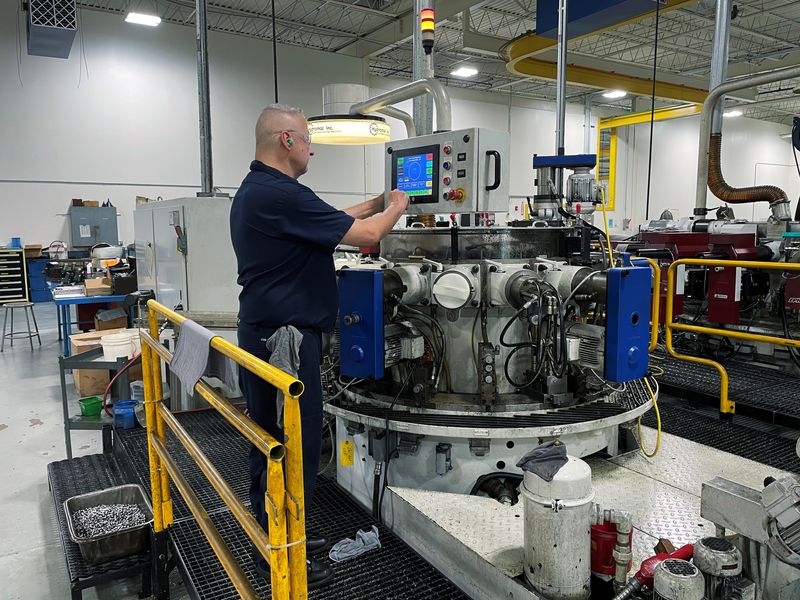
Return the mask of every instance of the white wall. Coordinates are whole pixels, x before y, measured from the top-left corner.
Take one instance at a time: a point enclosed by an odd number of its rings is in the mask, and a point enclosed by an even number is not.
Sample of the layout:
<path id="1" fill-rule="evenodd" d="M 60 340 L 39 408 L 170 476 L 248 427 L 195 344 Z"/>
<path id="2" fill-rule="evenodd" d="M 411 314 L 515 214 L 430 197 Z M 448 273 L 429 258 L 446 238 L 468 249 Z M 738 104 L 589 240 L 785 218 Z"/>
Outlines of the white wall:
<path id="1" fill-rule="evenodd" d="M 120 237 L 127 243 L 133 240 L 132 212 L 136 195 L 171 197 L 195 194 L 199 187 L 199 142 L 194 29 L 172 25 L 149 28 L 124 23 L 122 17 L 83 10 L 86 69 L 81 70 L 80 37 L 76 38 L 69 60 L 27 56 L 23 46 L 20 84 L 17 71 L 15 17 L 19 14 L 14 3 L 4 1 L 0 12 L 0 241 L 21 235 L 27 243 L 48 243 L 54 239 L 69 240 L 65 214 L 71 198 L 110 200 L 119 210 Z M 274 100 L 271 44 L 232 35 L 209 34 L 214 185 L 233 192 L 246 173 L 253 154 L 253 128 L 260 109 Z M 363 82 L 362 62 L 358 60 L 292 47 L 279 47 L 279 101 L 302 107 L 309 115 L 321 113 L 321 87 L 332 82 Z M 360 148 L 318 149 L 314 169 L 303 181 L 346 202 L 364 196 L 364 151 Z M 336 168 L 339 159 L 347 161 L 348 169 Z"/>
<path id="2" fill-rule="evenodd" d="M 72 197 L 111 201 L 119 210 L 120 236 L 125 243 L 133 241 L 133 211 L 135 195 L 168 198 L 195 194 L 199 186 L 199 153 L 194 29 L 173 25 L 148 28 L 126 24 L 116 15 L 83 10 L 85 65 L 81 60 L 80 36 L 76 40 L 69 60 L 28 57 L 23 48 L 18 79 L 15 19 L 19 14 L 13 2 L 0 4 L 0 242 L 19 235 L 28 243 L 48 243 L 54 239 L 69 240 L 65 213 Z M 274 100 L 271 43 L 213 32 L 209 35 L 214 184 L 232 194 L 245 174 L 253 153 L 253 126 L 260 108 Z M 511 195 L 519 198 L 533 193 L 532 155 L 553 153 L 555 133 L 553 104 L 451 87 L 453 128 L 484 127 L 510 132 Z M 745 119 L 726 120 L 723 162 L 726 175 L 734 186 L 768 182 L 783 185 L 793 199 L 800 189 L 792 166 L 792 161 L 789 142 L 778 137 L 779 126 Z M 368 76 L 364 63 L 356 59 L 294 47 L 279 46 L 279 101 L 302 107 L 308 115 L 321 114 L 321 86 L 337 81 L 369 84 L 373 95 L 407 82 Z M 692 213 L 696 161 L 697 117 L 656 123 L 650 215 L 657 216 L 667 206 L 682 216 Z M 383 147 L 317 147 L 310 171 L 302 180 L 330 202 L 340 207 L 382 191 L 384 183 Z M 649 124 L 627 129 L 621 136 L 617 211 L 609 216 L 618 231 L 627 217 L 634 228 L 644 218 Z M 584 121 L 582 104 L 567 108 L 566 153 L 582 153 Z M 401 122 L 390 119 L 394 139 L 406 137 Z M 411 112 L 411 100 L 398 106 Z M 595 149 L 596 133 L 592 130 L 591 149 Z M 752 216 L 739 208 L 739 216 Z"/>
<path id="3" fill-rule="evenodd" d="M 723 123 L 722 171 L 728 183 L 735 187 L 765 184 L 777 185 L 786 191 L 794 209 L 800 190 L 800 180 L 794 162 L 790 140 L 780 138 L 779 134 L 787 131 L 785 126 L 744 118 L 728 118 Z M 653 150 L 649 217 L 657 218 L 663 210 L 669 208 L 675 218 L 692 216 L 695 203 L 695 193 L 699 128 L 699 115 L 654 123 Z M 631 219 L 630 233 L 635 233 L 639 223 L 645 221 L 650 124 L 642 124 L 617 130 L 621 133 L 618 146 L 617 210 L 610 214 L 616 231 L 623 231 L 623 219 Z M 770 215 L 767 203 L 733 206 L 737 218 L 764 219 Z M 710 209 L 722 205 L 709 191 L 707 205 Z"/>

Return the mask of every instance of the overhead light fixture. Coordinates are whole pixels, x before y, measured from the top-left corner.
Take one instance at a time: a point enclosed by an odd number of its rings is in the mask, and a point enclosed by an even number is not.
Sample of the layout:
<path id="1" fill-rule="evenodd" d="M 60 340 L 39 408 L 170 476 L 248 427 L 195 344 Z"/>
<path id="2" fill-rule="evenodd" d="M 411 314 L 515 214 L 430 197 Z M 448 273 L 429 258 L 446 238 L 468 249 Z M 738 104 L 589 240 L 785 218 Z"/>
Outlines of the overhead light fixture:
<path id="1" fill-rule="evenodd" d="M 601 95 L 608 99 L 619 99 L 625 97 L 627 94 L 627 92 L 622 90 L 608 90 Z"/>
<path id="2" fill-rule="evenodd" d="M 327 115 L 307 118 L 309 135 L 313 144 L 357 145 L 383 143 L 390 140 L 390 127 L 383 118 L 370 115 Z"/>
<path id="3" fill-rule="evenodd" d="M 730 118 L 743 116 L 743 112 L 739 110 L 730 110 L 723 112 L 723 117 Z"/>
<path id="4" fill-rule="evenodd" d="M 154 27 L 159 25 L 161 21 L 160 17 L 156 15 L 146 14 L 133 12 L 129 12 L 125 18 L 125 22 L 130 23 L 144 25 Z"/>
<path id="5" fill-rule="evenodd" d="M 466 78 L 472 77 L 478 74 L 478 70 L 472 67 L 460 67 L 452 71 L 449 75 L 457 77 Z"/>

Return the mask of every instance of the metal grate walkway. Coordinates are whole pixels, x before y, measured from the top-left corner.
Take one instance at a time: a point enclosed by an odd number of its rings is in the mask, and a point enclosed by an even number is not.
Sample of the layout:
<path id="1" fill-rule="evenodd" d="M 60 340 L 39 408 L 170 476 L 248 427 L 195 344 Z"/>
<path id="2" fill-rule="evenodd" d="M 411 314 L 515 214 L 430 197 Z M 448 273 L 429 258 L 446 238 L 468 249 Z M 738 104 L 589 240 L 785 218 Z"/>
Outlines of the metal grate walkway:
<path id="1" fill-rule="evenodd" d="M 729 377 L 729 395 L 737 404 L 737 413 L 750 414 L 774 423 L 782 423 L 800 427 L 800 394 L 797 390 L 800 380 L 795 376 L 749 362 L 732 360 L 725 364 Z M 660 384 L 665 391 L 684 397 L 692 396 L 698 399 L 718 403 L 720 379 L 714 368 L 682 361 L 666 356 L 663 360 L 653 361 L 653 364 L 664 369 L 664 375 L 658 378 Z"/>
<path id="2" fill-rule="evenodd" d="M 414 600 L 434 598 L 438 600 L 466 600 L 466 596 L 386 528 L 378 525 L 382 548 L 333 566 L 335 577 L 331 586 L 308 593 L 310 600 L 379 598 L 383 600 Z M 188 589 L 193 597 L 204 600 L 237 599 L 238 595 L 180 496 L 174 495 L 175 524 L 170 528 L 171 540 Z M 244 502 L 248 502 L 247 454 L 250 447 L 238 433 L 213 411 L 200 411 L 176 415 Z M 269 598 L 269 584 L 256 576 L 253 565 L 254 549 L 234 518 L 185 452 L 174 442 L 169 449 L 205 506 L 218 529 L 261 596 Z M 308 513 L 307 526 L 310 530 L 324 534 L 334 542 L 346 537 L 354 537 L 358 529 L 369 529 L 374 523 L 371 517 L 331 480 L 320 477 L 314 503 Z M 117 430 L 116 447 L 138 481 L 149 482 L 145 432 L 141 429 Z"/>

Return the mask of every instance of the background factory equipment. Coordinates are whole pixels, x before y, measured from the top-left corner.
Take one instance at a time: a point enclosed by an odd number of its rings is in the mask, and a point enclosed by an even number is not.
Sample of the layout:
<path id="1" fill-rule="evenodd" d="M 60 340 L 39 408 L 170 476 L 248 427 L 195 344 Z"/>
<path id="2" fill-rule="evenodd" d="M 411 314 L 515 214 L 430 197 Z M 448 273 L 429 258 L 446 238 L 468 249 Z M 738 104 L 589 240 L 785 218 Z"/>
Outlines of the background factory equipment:
<path id="1" fill-rule="evenodd" d="M 787 600 L 800 598 L 800 7 L 784 0 L 273 0 L 14 0 L 1 7 L 0 189 L 4 194 L 0 224 L 0 406 L 5 552 L 0 554 L 4 598 L 398 598 L 556 600 Z M 408 210 L 379 246 L 337 246 L 333 255 L 339 313 L 333 330 L 322 335 L 321 380 L 324 404 L 322 454 L 314 504 L 304 499 L 299 443 L 301 386 L 285 363 L 267 365 L 236 345 L 240 287 L 229 229 L 231 205 L 252 158 L 253 125 L 261 109 L 272 102 L 297 107 L 308 117 L 309 170 L 299 181 L 337 209 L 398 190 L 409 196 Z M 237 374 L 246 368 L 281 390 L 283 439 L 273 438 L 249 419 Z M 248 461 L 251 445 L 266 455 L 267 533 L 252 518 Z M 309 590 L 306 540 L 322 535 L 337 546 L 314 557 L 335 572 L 328 586 Z M 255 569 L 261 555 L 272 567 L 266 575 Z M 193 380 L 179 364 L 200 366 Z"/>

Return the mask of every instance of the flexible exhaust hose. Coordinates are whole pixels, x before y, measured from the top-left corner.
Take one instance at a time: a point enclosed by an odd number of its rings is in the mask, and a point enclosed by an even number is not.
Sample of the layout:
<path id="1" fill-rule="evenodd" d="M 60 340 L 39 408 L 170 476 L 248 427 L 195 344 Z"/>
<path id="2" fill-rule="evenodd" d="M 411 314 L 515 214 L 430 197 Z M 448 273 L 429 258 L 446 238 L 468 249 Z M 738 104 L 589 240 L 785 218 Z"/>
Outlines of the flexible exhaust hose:
<path id="1" fill-rule="evenodd" d="M 721 168 L 721 153 L 722 133 L 712 133 L 710 140 L 710 144 L 708 164 L 708 187 L 715 196 L 726 203 L 737 204 L 765 201 L 771 205 L 789 201 L 785 191 L 775 186 L 764 185 L 740 188 L 734 188 L 725 181 Z"/>

